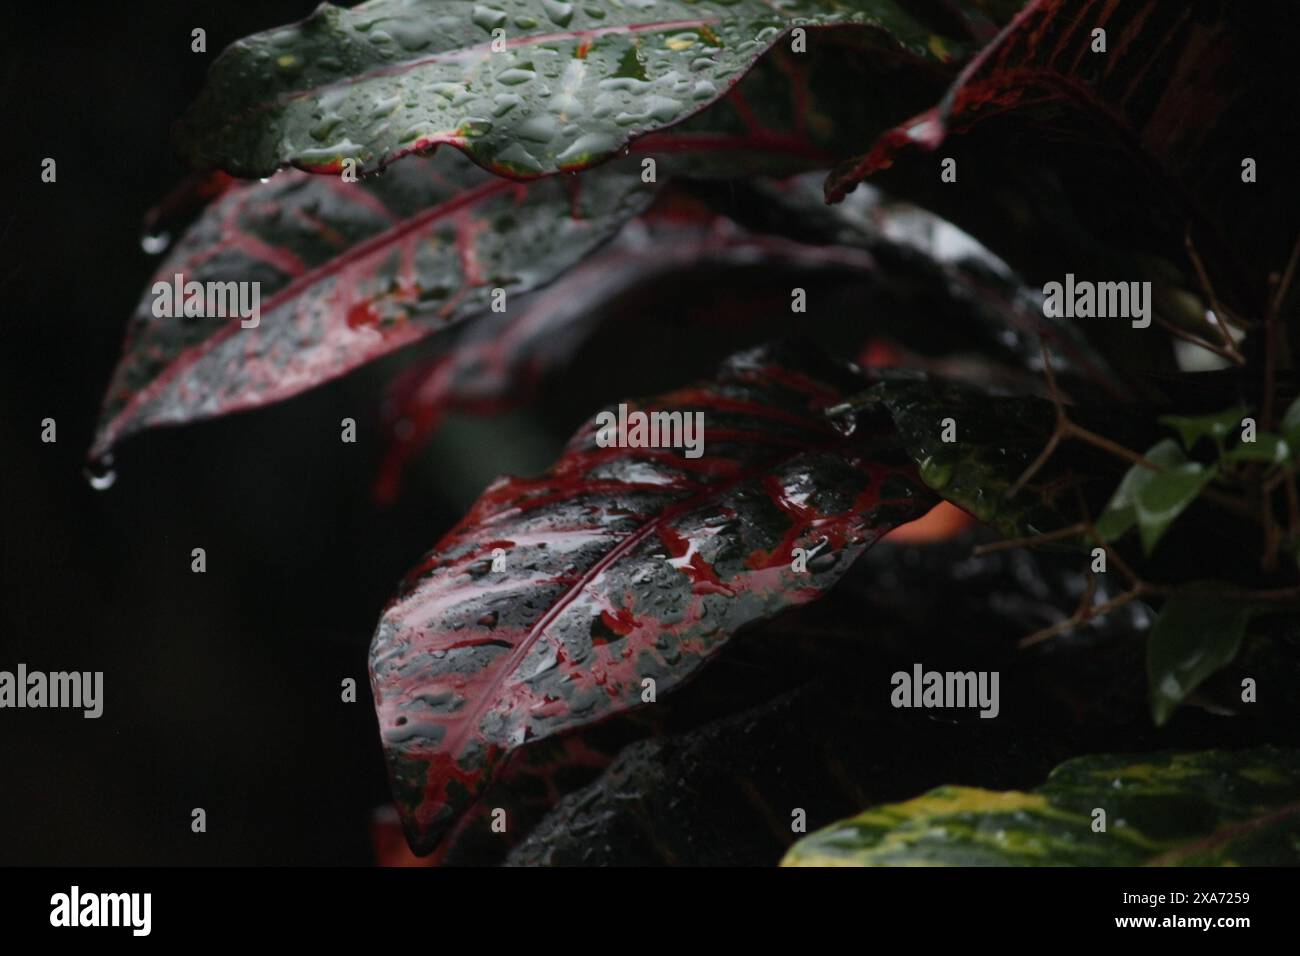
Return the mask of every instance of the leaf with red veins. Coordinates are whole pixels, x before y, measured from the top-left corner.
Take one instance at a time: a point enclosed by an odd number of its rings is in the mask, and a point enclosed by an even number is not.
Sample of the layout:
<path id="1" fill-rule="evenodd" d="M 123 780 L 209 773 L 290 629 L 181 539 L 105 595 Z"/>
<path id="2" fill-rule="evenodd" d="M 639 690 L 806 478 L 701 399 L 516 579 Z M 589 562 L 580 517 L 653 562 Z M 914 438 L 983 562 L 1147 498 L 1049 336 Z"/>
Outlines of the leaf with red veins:
<path id="1" fill-rule="evenodd" d="M 488 313 L 469 323 L 439 355 L 398 377 L 387 401 L 390 445 L 375 486 L 375 499 L 386 504 L 396 499 L 406 463 L 431 437 L 448 413 L 492 415 L 532 398 L 541 379 L 566 363 L 577 349 L 608 319 L 631 323 L 667 308 L 685 322 L 723 320 L 710 301 L 678 294 L 685 277 L 708 271 L 720 285 L 719 275 L 743 277 L 758 268 L 798 269 L 813 273 L 870 272 L 873 258 L 863 250 L 816 246 L 749 232 L 718 216 L 687 222 L 649 216 L 629 224 L 611 243 L 549 287 L 530 296 L 521 306 L 503 313 Z"/>
<path id="2" fill-rule="evenodd" d="M 628 402 L 630 410 L 704 414 L 702 457 L 686 458 L 680 449 L 600 447 L 596 419 L 579 430 L 556 465 L 539 479 L 499 478 L 408 578 L 380 621 L 371 646 L 371 680 L 394 791 L 413 849 L 429 853 L 455 824 L 510 754 L 526 744 L 576 730 L 640 705 L 648 679 L 662 696 L 694 674 L 742 627 L 819 597 L 881 534 L 924 513 L 936 499 L 921 487 L 884 419 L 865 421 L 849 435 L 830 427 L 823 410 L 864 386 L 861 376 L 811 350 L 788 346 L 743 353 L 727 361 L 715 379 L 645 402 Z M 807 550 L 807 571 L 792 570 L 793 548 Z"/>
<path id="3" fill-rule="evenodd" d="M 631 144 L 634 153 L 657 156 L 663 170 L 695 176 L 734 178 L 738 171 L 783 176 L 813 169 L 825 169 L 867 148 L 875 137 L 911 113 L 933 102 L 953 76 L 952 64 L 881 49 L 878 36 L 868 28 L 838 27 L 813 31 L 808 53 L 794 53 L 784 44 L 775 45 L 736 86 L 708 110 L 666 129 L 651 132 Z M 869 95 L 845 95 L 845 90 L 874 91 Z"/>
<path id="4" fill-rule="evenodd" d="M 488 176 L 457 153 L 415 160 L 357 184 L 292 172 L 230 189 L 190 228 L 157 271 L 130 322 L 124 355 L 108 389 L 92 456 L 101 456 L 124 437 L 147 427 L 200 420 L 284 400 L 489 307 L 494 289 L 503 289 L 508 299 L 543 285 L 585 257 L 649 203 L 655 191 L 628 162 L 609 164 L 592 177 L 521 184 Z M 176 274 L 209 290 L 217 283 L 243 283 L 244 312 L 226 318 L 155 315 L 161 291 L 175 287 Z M 255 327 L 249 317 L 256 287 L 259 316 Z"/>
<path id="5" fill-rule="evenodd" d="M 1295 240 L 1295 218 L 1277 212 L 1300 209 L 1300 191 L 1293 176 L 1259 177 L 1257 182 L 1243 182 L 1243 159 L 1250 156 L 1259 168 L 1288 168 L 1300 129 L 1300 90 L 1295 83 L 1289 32 L 1270 5 L 1236 5 L 1204 0 L 1032 0 L 964 70 L 939 103 L 881 135 L 866 153 L 836 170 L 825 185 L 828 199 L 836 202 L 864 178 L 893 165 L 918 149 L 931 151 L 956 136 L 988 131 L 977 147 L 993 153 L 1005 149 L 1040 160 L 1062 184 L 1075 213 L 1099 239 L 1185 263 L 1184 238 L 1189 229 L 1220 293 L 1249 314 L 1261 314 L 1268 291 L 1267 275 L 1282 268 Z M 1106 51 L 1095 49 L 1099 29 L 1105 33 Z M 1130 214 L 1133 208 L 1144 210 L 1139 222 Z"/>
<path id="6" fill-rule="evenodd" d="M 304 21 L 242 39 L 219 56 L 198 99 L 179 126 L 181 144 L 197 166 L 218 166 L 238 176 L 263 176 L 285 165 L 335 174 L 351 159 L 370 172 L 406 155 L 450 144 L 493 173 L 523 179 L 586 168 L 616 155 L 640 136 L 675 125 L 715 103 L 795 27 L 808 29 L 806 59 L 819 48 L 811 33 L 851 30 L 871 38 L 863 54 L 942 65 L 959 54 L 968 32 L 961 17 L 942 17 L 956 37 L 929 23 L 937 5 L 917 0 L 657 0 L 653 3 L 572 3 L 555 0 L 372 0 L 349 10 L 323 3 Z M 880 96 L 890 100 L 894 91 L 882 86 Z"/>

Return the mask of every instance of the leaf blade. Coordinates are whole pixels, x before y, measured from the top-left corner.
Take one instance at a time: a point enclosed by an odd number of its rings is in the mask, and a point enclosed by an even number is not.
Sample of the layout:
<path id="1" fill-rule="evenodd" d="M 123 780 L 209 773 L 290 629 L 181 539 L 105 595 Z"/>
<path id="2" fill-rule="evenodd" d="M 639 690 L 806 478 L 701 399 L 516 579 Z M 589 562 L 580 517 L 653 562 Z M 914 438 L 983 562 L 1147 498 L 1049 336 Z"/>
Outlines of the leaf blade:
<path id="1" fill-rule="evenodd" d="M 731 3 L 660 0 L 651 11 L 632 4 L 511 3 L 513 19 L 501 7 L 463 0 L 411 3 L 377 0 L 349 11 L 325 3 L 303 22 L 246 38 L 225 51 L 214 64 L 208 85 L 181 125 L 180 138 L 196 164 L 220 166 L 237 175 L 258 177 L 288 163 L 311 171 L 336 172 L 345 158 L 357 160 L 364 171 L 383 167 L 401 156 L 446 144 L 462 150 L 487 169 L 520 179 L 584 168 L 611 157 L 640 135 L 675 124 L 707 107 L 730 88 L 795 25 L 871 27 L 881 47 L 911 58 L 942 61 L 958 41 L 931 42 L 936 34 L 897 0 L 803 0 L 780 6 L 745 0 Z"/>
<path id="2" fill-rule="evenodd" d="M 129 322 L 125 351 L 107 391 L 91 457 L 101 456 L 124 437 L 149 427 L 193 421 L 281 401 L 487 308 L 495 287 L 511 295 L 544 285 L 606 240 L 649 203 L 655 192 L 628 165 L 610 164 L 579 186 L 556 181 L 523 185 L 487 176 L 455 152 L 428 160 L 417 159 L 380 177 L 353 184 L 293 172 L 231 189 L 193 225 L 160 266 Z M 239 319 L 155 315 L 158 283 L 173 284 L 175 275 L 206 288 L 233 282 L 257 285 L 261 316 L 256 327 L 244 328 Z"/>
<path id="3" fill-rule="evenodd" d="M 911 801 L 878 807 L 812 834 L 797 843 L 781 862 L 785 866 L 961 865 L 1012 866 L 1071 865 L 1294 865 L 1298 860 L 1296 835 L 1300 832 L 1300 751 L 1262 747 L 1240 752 L 1214 751 L 1133 756 L 1115 755 L 1075 758 L 1055 768 L 1045 784 L 1029 792 L 1000 792 L 961 787 L 941 787 Z M 1106 810 L 1107 830 L 1097 833 L 1092 826 L 1094 809 Z"/>
<path id="4" fill-rule="evenodd" d="M 1187 695 L 1214 673 L 1234 660 L 1241 646 L 1253 609 L 1248 605 L 1192 595 L 1171 598 L 1162 609 L 1147 638 L 1147 668 L 1153 718 L 1157 725 L 1163 725 Z"/>
<path id="5" fill-rule="evenodd" d="M 653 677 L 660 695 L 694 674 L 739 626 L 817 597 L 885 530 L 922 513 L 934 500 L 914 483 L 887 434 L 843 436 L 825 424 L 820 410 L 858 382 L 841 367 L 801 352 L 759 350 L 732 358 L 714 381 L 656 400 L 651 406 L 708 409 L 712 449 L 695 464 L 662 451 L 596 447 L 594 422 L 579 432 L 553 471 L 535 480 L 499 480 L 416 570 L 381 620 L 370 649 L 372 682 L 395 794 L 416 852 L 431 850 L 508 753 L 527 742 L 570 731 L 641 702 L 644 678 Z M 506 571 L 491 585 L 481 585 L 487 557 L 497 546 L 510 551 Z M 806 574 L 791 570 L 794 546 L 813 550 Z"/>

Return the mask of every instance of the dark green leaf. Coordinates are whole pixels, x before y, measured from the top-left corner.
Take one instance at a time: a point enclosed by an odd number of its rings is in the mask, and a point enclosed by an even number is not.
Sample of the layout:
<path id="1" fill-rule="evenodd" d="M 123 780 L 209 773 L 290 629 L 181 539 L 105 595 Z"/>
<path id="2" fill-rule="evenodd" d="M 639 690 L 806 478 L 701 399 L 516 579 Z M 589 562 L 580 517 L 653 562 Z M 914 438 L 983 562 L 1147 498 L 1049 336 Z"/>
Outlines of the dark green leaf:
<path id="1" fill-rule="evenodd" d="M 1217 466 L 1206 466 L 1198 462 L 1187 461 L 1154 474 L 1139 487 L 1134 497 L 1134 508 L 1144 551 L 1149 555 L 1173 522 L 1196 498 L 1217 473 Z"/>
<path id="2" fill-rule="evenodd" d="M 1238 426 L 1249 410 L 1243 406 L 1237 406 L 1213 414 L 1198 416 L 1165 415 L 1158 418 L 1159 422 L 1175 429 L 1179 434 L 1184 447 L 1190 451 L 1200 438 L 1208 436 L 1220 445 L 1225 437 Z"/>
<path id="3" fill-rule="evenodd" d="M 937 493 L 1011 538 L 1054 530 L 1079 520 L 1076 491 L 1082 488 L 1089 499 L 1115 479 L 1114 459 L 1079 443 L 1062 443 L 1042 470 L 1012 498 L 1007 493 L 1048 443 L 1056 419 L 1051 403 L 1035 398 L 990 396 L 941 382 L 895 380 L 876 385 L 867 401 L 885 405 L 908 452 L 919 465 L 922 480 Z M 943 441 L 946 418 L 954 422 L 955 441 Z"/>
<path id="4" fill-rule="evenodd" d="M 1256 440 L 1252 442 L 1242 442 L 1227 451 L 1223 456 L 1224 461 L 1254 461 L 1279 464 L 1287 460 L 1291 453 L 1291 447 L 1287 441 L 1277 435 L 1266 433 L 1256 435 Z"/>
<path id="5" fill-rule="evenodd" d="M 1095 524 L 1096 529 L 1104 541 L 1114 541 L 1128 531 L 1137 522 L 1136 499 L 1138 492 L 1159 473 L 1140 464 L 1133 464 L 1125 475 L 1104 511 Z M 1147 450 L 1144 456 L 1147 460 L 1163 468 L 1169 468 L 1187 461 L 1177 443 L 1170 439 L 1164 439 Z"/>
<path id="6" fill-rule="evenodd" d="M 1190 597 L 1172 597 L 1162 609 L 1148 637 L 1147 664 L 1153 718 L 1158 725 L 1164 723 L 1186 696 L 1212 674 L 1232 661 L 1238 652 L 1251 614 L 1250 605 L 1212 598 Z"/>
<path id="7" fill-rule="evenodd" d="M 797 843 L 782 862 L 788 866 L 869 866 L 916 865 L 1036 866 L 1051 865 L 1134 866 L 1300 865 L 1300 751 L 1265 747 L 1239 752 L 1211 751 L 1186 754 L 1081 757 L 1057 766 L 1044 785 L 1028 793 L 944 786 L 907 802 L 879 806 L 814 833 Z M 1096 809 L 1105 810 L 1106 830 L 1093 830 Z"/>
<path id="8" fill-rule="evenodd" d="M 869 29 L 874 50 L 888 57 L 944 63 L 958 47 L 956 40 L 938 34 L 899 0 L 787 0 L 781 4 L 754 0 L 657 0 L 653 3 L 572 3 L 565 0 L 374 0 L 350 10 L 324 3 L 304 21 L 243 39 L 225 51 L 213 65 L 208 85 L 181 125 L 181 139 L 194 161 L 257 177 L 289 163 L 312 171 L 335 172 L 350 158 L 367 171 L 405 155 L 450 143 L 496 173 L 522 178 L 584 168 L 615 155 L 637 137 L 685 120 L 722 96 L 794 26 Z"/>

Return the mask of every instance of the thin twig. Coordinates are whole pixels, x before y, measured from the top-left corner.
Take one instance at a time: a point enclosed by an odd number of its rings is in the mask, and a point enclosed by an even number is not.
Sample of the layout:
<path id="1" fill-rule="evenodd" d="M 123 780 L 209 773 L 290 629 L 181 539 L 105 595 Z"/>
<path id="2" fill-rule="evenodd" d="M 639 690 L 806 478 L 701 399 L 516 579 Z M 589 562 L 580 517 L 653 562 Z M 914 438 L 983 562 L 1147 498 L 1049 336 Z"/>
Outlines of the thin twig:
<path id="1" fill-rule="evenodd" d="M 1088 523 L 1080 522 L 1075 524 L 1049 532 L 1012 539 L 1007 539 L 980 545 L 975 547 L 972 552 L 976 557 L 996 552 L 1049 543 L 1082 534 L 1089 528 Z"/>
<path id="2" fill-rule="evenodd" d="M 1138 598 L 1143 592 L 1138 586 L 1107 602 L 1088 608 L 1082 616 L 1079 612 L 1051 626 L 1040 630 L 1022 639 L 1017 646 L 1021 649 L 1025 649 L 1071 630 L 1077 626 L 1116 609 Z"/>

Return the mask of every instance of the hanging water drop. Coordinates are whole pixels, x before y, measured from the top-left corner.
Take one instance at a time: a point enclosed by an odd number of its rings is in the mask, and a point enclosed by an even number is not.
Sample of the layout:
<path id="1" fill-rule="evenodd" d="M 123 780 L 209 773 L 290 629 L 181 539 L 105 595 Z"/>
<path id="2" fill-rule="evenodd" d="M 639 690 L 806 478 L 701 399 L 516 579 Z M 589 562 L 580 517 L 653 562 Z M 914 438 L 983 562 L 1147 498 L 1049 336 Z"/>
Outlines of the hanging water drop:
<path id="1" fill-rule="evenodd" d="M 111 454 L 106 454 L 100 458 L 93 460 L 84 468 L 83 473 L 91 488 L 97 491 L 104 491 L 111 487 L 115 482 L 117 476 L 113 466 L 113 459 Z"/>
<path id="2" fill-rule="evenodd" d="M 149 255 L 158 255 L 167 249 L 171 242 L 171 234 L 165 231 L 154 233 L 147 233 L 141 236 L 140 243 L 142 251 Z"/>

